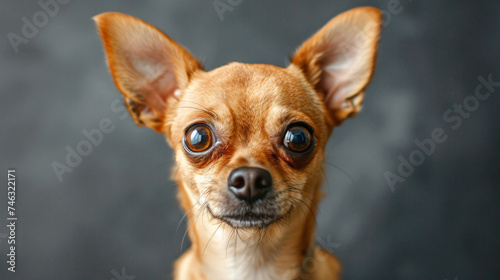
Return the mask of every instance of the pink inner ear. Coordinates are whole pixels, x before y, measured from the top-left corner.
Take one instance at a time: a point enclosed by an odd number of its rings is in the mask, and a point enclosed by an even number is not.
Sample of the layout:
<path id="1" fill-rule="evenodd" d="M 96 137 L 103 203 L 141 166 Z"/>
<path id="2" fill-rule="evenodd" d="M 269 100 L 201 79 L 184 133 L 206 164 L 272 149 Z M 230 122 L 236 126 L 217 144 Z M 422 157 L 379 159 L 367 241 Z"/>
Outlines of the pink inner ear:
<path id="1" fill-rule="evenodd" d="M 112 49 L 108 52 L 111 58 L 110 62 L 113 63 L 112 71 L 118 83 L 127 91 L 130 98 L 136 102 L 142 104 L 145 112 L 153 112 L 156 116 L 160 116 L 164 113 L 166 100 L 172 95 L 178 86 L 177 78 L 175 71 L 180 69 L 175 69 L 175 63 L 183 60 L 176 49 L 175 42 L 170 42 L 168 38 L 158 30 L 151 26 L 137 19 L 121 15 L 112 15 L 107 17 L 114 23 L 105 25 L 106 29 L 106 34 L 113 39 L 108 41 Z"/>
<path id="2" fill-rule="evenodd" d="M 159 113 L 163 113 L 166 101 L 169 96 L 173 96 L 173 92 L 179 87 L 174 72 L 174 67 L 169 58 L 168 54 L 164 48 L 151 48 L 151 46 L 140 46 L 140 44 L 134 46 L 126 52 L 126 62 L 131 76 L 131 80 L 135 83 L 133 91 L 139 94 L 141 99 L 146 102 L 145 112 L 151 111 Z"/>
<path id="3" fill-rule="evenodd" d="M 321 74 L 321 78 L 318 87 L 325 95 L 325 102 L 328 108 L 338 108 L 345 100 L 349 94 L 349 82 L 351 69 L 353 62 L 351 56 L 348 56 L 345 50 L 343 52 L 337 51 L 338 52 L 330 51 L 325 53 L 321 62 L 320 63 L 322 69 Z M 332 49 L 336 47 L 328 46 Z"/>
<path id="4" fill-rule="evenodd" d="M 329 43 L 326 47 L 321 59 L 320 64 L 323 70 L 319 87 L 325 94 L 326 105 L 332 109 L 340 109 L 346 100 L 362 90 L 371 75 L 373 62 L 372 60 L 373 52 L 370 48 L 371 41 L 373 37 L 366 36 L 365 34 L 337 34 L 336 38 L 331 38 Z"/>

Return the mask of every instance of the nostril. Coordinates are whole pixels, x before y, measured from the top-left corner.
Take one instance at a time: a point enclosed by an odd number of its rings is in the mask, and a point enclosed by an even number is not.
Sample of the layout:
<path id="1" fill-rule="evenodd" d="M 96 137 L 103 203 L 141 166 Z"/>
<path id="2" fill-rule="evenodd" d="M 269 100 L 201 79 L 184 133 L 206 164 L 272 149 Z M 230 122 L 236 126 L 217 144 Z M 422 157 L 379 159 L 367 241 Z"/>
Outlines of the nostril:
<path id="1" fill-rule="evenodd" d="M 234 180 L 231 180 L 230 185 L 231 186 L 235 188 L 240 189 L 244 187 L 245 185 L 245 178 L 242 176 L 237 176 L 232 179 Z"/>
<path id="2" fill-rule="evenodd" d="M 255 184 L 256 188 L 261 189 L 267 188 L 272 186 L 271 178 L 270 177 L 268 178 L 260 176 L 256 179 L 256 183 Z"/>
<path id="3" fill-rule="evenodd" d="M 228 178 L 228 187 L 229 189 L 239 200 L 248 201 L 251 195 L 250 191 L 251 191 L 249 186 L 248 185 L 248 178 L 247 180 L 248 175 L 246 169 L 242 168 L 239 168 L 232 171 Z"/>

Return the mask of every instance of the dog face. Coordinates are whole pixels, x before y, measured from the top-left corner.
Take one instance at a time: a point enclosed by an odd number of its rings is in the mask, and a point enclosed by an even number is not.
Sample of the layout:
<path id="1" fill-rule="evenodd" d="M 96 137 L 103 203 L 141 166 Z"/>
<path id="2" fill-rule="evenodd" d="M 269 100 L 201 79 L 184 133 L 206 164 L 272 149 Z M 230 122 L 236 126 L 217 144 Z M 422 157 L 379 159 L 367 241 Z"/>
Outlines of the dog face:
<path id="1" fill-rule="evenodd" d="M 293 68 L 285 69 L 267 65 L 250 65 L 233 63 L 209 72 L 201 72 L 192 77 L 194 81 L 185 89 L 174 110 L 183 112 L 181 113 L 172 112 L 169 138 L 176 153 L 179 175 L 184 179 L 184 183 L 208 209 L 213 216 L 222 220 L 233 227 L 264 227 L 285 217 L 296 203 L 306 200 L 302 195 L 310 181 L 322 176 L 320 169 L 322 151 L 328 137 L 329 131 L 320 99 L 298 70 Z"/>
<path id="2" fill-rule="evenodd" d="M 182 206 L 187 210 L 196 204 L 207 210 L 211 216 L 234 228 L 261 229 L 287 218 L 293 210 L 313 207 L 314 195 L 323 175 L 321 169 L 324 148 L 334 126 L 341 124 L 345 118 L 354 116 L 360 109 L 364 88 L 371 78 L 380 26 L 380 12 L 372 8 L 359 8 L 344 13 L 333 19 L 298 49 L 289 67 L 283 68 L 268 65 L 232 63 L 208 72 L 184 49 L 156 28 L 133 17 L 115 13 L 100 14 L 95 19 L 104 42 L 110 69 L 116 85 L 124 95 L 126 103 L 136 123 L 166 135 L 167 141 L 174 150 L 177 166 L 174 177 L 179 184 Z"/>

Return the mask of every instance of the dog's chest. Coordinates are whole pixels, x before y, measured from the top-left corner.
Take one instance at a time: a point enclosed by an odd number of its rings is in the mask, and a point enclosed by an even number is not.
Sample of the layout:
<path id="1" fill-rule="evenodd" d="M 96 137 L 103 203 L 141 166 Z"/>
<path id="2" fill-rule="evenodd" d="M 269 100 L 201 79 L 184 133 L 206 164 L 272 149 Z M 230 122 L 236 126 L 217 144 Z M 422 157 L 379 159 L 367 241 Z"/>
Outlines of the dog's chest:
<path id="1" fill-rule="evenodd" d="M 205 271 L 209 279 L 228 280 L 253 279 L 266 280 L 277 280 L 290 279 L 284 275 L 290 275 L 289 267 L 278 262 L 279 257 L 273 256 L 269 247 L 265 244 L 256 244 L 257 240 L 253 240 L 245 242 L 238 240 L 238 242 L 234 242 L 234 236 L 225 234 L 221 232 L 221 234 L 216 233 L 210 242 L 211 252 L 205 251 L 208 271 Z"/>

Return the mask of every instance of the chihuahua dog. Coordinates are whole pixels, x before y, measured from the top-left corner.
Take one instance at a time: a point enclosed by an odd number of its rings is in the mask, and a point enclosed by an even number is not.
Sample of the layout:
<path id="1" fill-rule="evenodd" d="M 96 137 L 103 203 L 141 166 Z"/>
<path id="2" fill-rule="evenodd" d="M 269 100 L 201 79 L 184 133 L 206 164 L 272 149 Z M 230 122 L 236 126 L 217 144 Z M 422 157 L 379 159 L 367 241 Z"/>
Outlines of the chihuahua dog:
<path id="1" fill-rule="evenodd" d="M 347 11 L 334 18 L 298 48 L 287 68 L 261 64 L 232 63 L 207 72 L 189 52 L 155 27 L 129 15 L 117 13 L 103 13 L 94 18 L 103 41 L 109 68 L 116 85 L 123 95 L 127 107 L 138 126 L 146 126 L 165 136 L 168 143 L 175 153 L 176 166 L 172 176 L 179 186 L 178 199 L 188 219 L 188 233 L 192 246 L 174 263 L 174 279 L 260 279 L 340 279 L 340 265 L 335 257 L 314 243 L 316 208 L 321 198 L 322 168 L 325 147 L 333 128 L 360 111 L 365 88 L 372 76 L 381 24 L 381 12 L 376 8 L 362 7 Z"/>

